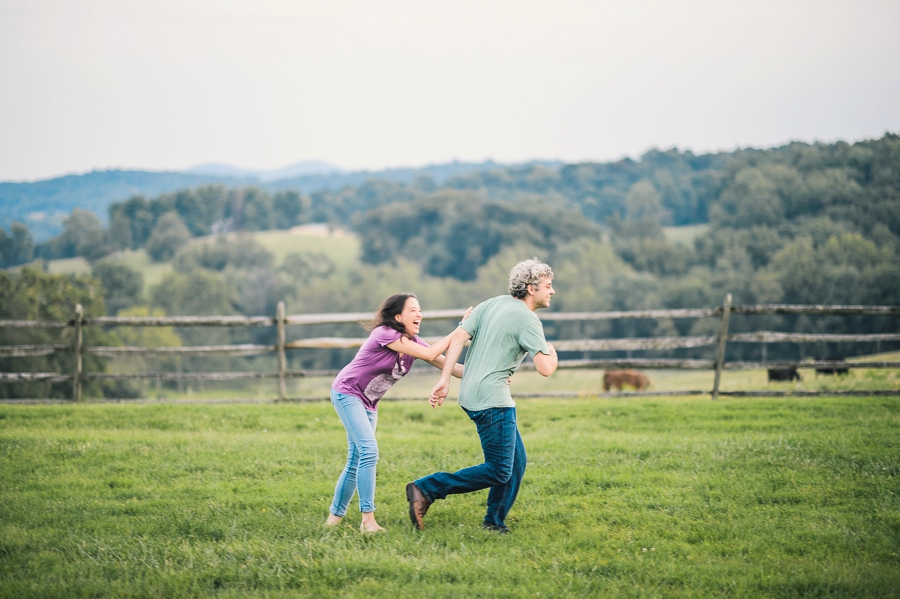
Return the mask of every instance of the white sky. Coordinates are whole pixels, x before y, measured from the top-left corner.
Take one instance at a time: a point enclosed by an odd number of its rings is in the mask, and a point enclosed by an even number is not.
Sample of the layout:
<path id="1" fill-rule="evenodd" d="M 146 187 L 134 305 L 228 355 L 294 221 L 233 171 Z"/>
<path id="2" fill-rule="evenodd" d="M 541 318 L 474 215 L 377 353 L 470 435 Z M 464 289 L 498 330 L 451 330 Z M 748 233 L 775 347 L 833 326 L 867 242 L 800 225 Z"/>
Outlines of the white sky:
<path id="1" fill-rule="evenodd" d="M 900 1 L 773 0 L 471 1 L 388 0 L 363 2 L 282 0 L 0 0 L 0 180 L 29 180 L 106 168 L 181 169 L 203 162 L 225 162 L 249 168 L 275 168 L 306 159 L 321 159 L 349 169 L 415 166 L 452 160 L 518 162 L 536 158 L 603 161 L 674 146 L 699 152 L 779 145 L 791 140 L 852 141 L 900 131 Z"/>

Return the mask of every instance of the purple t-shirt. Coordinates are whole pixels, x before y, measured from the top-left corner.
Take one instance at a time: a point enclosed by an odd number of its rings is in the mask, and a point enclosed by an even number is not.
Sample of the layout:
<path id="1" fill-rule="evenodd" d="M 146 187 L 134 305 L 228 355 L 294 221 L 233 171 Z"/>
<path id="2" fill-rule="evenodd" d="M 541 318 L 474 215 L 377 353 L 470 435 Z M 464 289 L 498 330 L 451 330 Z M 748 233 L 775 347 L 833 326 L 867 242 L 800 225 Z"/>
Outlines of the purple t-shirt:
<path id="1" fill-rule="evenodd" d="M 367 410 L 376 411 L 378 402 L 392 385 L 408 373 L 416 359 L 408 355 L 402 355 L 386 346 L 400 339 L 402 333 L 386 326 L 378 326 L 369 336 L 352 361 L 339 372 L 332 386 L 335 391 L 360 398 Z M 420 345 L 428 347 L 427 343 L 415 335 L 412 340 Z"/>

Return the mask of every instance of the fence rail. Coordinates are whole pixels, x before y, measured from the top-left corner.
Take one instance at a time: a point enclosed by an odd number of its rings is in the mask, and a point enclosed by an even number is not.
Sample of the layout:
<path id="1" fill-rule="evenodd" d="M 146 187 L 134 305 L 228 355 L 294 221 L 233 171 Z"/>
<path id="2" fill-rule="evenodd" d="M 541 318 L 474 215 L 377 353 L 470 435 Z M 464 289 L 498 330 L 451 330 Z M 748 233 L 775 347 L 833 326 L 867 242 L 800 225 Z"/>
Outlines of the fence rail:
<path id="1" fill-rule="evenodd" d="M 83 317 L 81 306 L 77 306 L 74 318 L 66 322 L 19 320 L 0 320 L 0 328 L 35 329 L 75 329 L 74 344 L 43 344 L 0 346 L 0 358 L 45 356 L 58 352 L 71 352 L 75 355 L 73 373 L 0 372 L 0 383 L 29 382 L 73 382 L 73 401 L 81 400 L 81 382 L 93 380 L 220 381 L 251 379 L 277 379 L 277 398 L 286 399 L 285 381 L 289 379 L 336 374 L 336 370 L 287 371 L 286 351 L 300 349 L 345 349 L 360 347 L 366 339 L 341 337 L 311 337 L 287 341 L 285 327 L 291 325 L 316 325 L 353 323 L 372 319 L 372 313 L 342 313 L 286 315 L 283 302 L 278 304 L 276 317 L 212 316 L 131 317 Z M 715 370 L 715 376 L 712 391 L 644 392 L 653 395 L 710 394 L 714 400 L 720 396 L 745 396 L 772 395 L 772 392 L 742 391 L 723 392 L 719 389 L 722 371 L 774 368 L 900 368 L 900 362 L 886 361 L 849 362 L 828 360 L 806 361 L 725 361 L 726 343 L 752 343 L 889 342 L 900 341 L 900 333 L 862 334 L 831 334 L 789 333 L 765 331 L 728 334 L 730 315 L 900 315 L 900 306 L 818 305 L 732 305 L 730 293 L 722 306 L 706 309 L 689 309 L 550 313 L 539 313 L 541 320 L 549 322 L 677 318 L 720 318 L 719 335 L 636 338 L 552 340 L 558 351 L 600 351 L 665 350 L 716 346 L 716 356 L 714 360 L 648 358 L 564 360 L 559 363 L 560 369 L 610 369 L 617 368 Z M 169 347 L 87 346 L 82 343 L 84 326 L 115 327 L 119 326 L 140 327 L 276 327 L 276 343 Z M 81 356 L 196 356 L 209 355 L 252 356 L 277 353 L 278 365 L 276 372 L 198 372 L 84 373 Z M 423 317 L 430 320 L 456 320 L 464 314 L 464 309 L 423 311 Z M 871 394 L 900 394 L 900 390 L 872 390 Z M 781 392 L 788 395 L 806 396 L 817 392 Z"/>

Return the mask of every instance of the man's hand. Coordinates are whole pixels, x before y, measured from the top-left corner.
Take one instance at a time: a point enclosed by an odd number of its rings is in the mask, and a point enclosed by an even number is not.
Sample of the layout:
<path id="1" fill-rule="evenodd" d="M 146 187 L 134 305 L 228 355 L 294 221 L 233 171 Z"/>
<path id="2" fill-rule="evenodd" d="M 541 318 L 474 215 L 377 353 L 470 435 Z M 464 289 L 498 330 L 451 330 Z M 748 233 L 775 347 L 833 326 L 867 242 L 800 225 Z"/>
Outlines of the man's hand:
<path id="1" fill-rule="evenodd" d="M 451 375 L 458 366 L 457 361 L 465 345 L 465 342 L 472 337 L 465 329 L 458 327 L 449 336 L 449 345 L 446 351 L 440 379 L 433 389 L 430 398 L 430 402 L 433 408 L 440 406 L 448 394 Z"/>
<path id="2" fill-rule="evenodd" d="M 449 392 L 449 381 L 446 381 L 442 378 L 434 387 L 431 393 L 429 401 L 432 408 L 435 408 L 442 405 Z"/>

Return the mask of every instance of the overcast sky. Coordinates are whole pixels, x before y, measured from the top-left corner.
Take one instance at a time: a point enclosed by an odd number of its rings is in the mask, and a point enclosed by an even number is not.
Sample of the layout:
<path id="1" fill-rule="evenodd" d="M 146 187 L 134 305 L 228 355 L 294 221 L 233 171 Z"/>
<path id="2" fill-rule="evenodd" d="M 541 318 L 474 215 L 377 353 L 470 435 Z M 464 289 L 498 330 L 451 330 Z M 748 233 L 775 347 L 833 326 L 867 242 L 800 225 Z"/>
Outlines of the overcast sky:
<path id="1" fill-rule="evenodd" d="M 770 147 L 790 141 L 854 141 L 900 131 L 900 4 L 897 0 L 597 1 L 572 2 L 383 0 L 362 2 L 282 0 L 0 0 L 0 180 L 31 180 L 107 168 L 182 169 L 204 162 L 225 162 L 249 168 L 275 168 L 314 158 L 352 169 L 416 166 L 453 160 L 518 162 L 535 159 L 602 161 L 641 154 L 651 147 L 692 149 L 695 153 L 749 146 Z"/>

